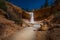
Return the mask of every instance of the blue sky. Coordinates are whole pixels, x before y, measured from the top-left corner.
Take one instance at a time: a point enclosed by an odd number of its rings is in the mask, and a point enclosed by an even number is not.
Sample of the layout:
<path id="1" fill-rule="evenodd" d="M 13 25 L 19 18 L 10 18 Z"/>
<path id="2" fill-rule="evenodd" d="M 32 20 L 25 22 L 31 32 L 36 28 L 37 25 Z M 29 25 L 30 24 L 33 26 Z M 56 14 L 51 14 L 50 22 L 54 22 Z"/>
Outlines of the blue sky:
<path id="1" fill-rule="evenodd" d="M 40 5 L 44 5 L 45 1 L 46 0 L 9 0 L 9 2 L 13 3 L 13 4 L 18 6 L 26 10 L 29 10 L 38 9 L 42 6 Z M 53 1 L 52 0 L 48 0 L 48 2 L 50 5 Z"/>

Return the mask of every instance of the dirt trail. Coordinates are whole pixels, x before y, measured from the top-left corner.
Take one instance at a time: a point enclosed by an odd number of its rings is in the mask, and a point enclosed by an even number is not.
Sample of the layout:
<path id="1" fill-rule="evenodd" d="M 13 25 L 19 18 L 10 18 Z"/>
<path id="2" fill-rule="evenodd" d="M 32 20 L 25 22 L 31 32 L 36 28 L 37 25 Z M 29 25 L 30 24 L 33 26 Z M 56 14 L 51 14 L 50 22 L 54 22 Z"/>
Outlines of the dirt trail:
<path id="1" fill-rule="evenodd" d="M 36 36 L 36 31 L 33 31 L 36 29 L 32 27 L 27 27 L 21 30 L 22 31 L 17 32 L 12 36 L 10 40 L 35 40 Z"/>

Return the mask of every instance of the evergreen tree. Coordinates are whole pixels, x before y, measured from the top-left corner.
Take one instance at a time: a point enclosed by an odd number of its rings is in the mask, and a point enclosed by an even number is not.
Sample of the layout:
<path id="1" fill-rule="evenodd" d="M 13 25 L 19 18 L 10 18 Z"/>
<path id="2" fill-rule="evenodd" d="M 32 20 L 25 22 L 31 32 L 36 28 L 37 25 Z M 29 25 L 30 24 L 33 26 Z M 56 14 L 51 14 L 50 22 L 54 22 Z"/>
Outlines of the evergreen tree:
<path id="1" fill-rule="evenodd" d="M 60 0 L 53 0 L 55 1 L 54 4 L 57 5 L 60 3 Z"/>
<path id="2" fill-rule="evenodd" d="M 45 6 L 43 7 L 48 7 L 48 0 L 45 0 Z"/>
<path id="3" fill-rule="evenodd" d="M 0 0 L 0 9 L 3 9 L 5 12 L 7 9 L 5 2 L 7 0 Z"/>
<path id="4" fill-rule="evenodd" d="M 41 4 L 41 9 L 44 8 L 43 4 L 42 6 Z"/>

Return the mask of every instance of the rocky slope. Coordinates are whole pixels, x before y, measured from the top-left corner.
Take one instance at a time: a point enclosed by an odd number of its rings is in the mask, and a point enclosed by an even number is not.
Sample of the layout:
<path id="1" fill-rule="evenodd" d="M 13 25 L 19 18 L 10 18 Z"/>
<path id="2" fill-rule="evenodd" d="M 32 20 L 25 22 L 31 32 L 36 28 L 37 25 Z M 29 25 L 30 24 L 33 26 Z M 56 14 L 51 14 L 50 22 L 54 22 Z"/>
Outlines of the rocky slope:
<path id="1" fill-rule="evenodd" d="M 9 20 L 2 16 L 0 16 L 0 39 L 2 40 L 8 37 L 21 28 L 21 26 L 20 26 L 14 23 L 16 22 Z"/>
<path id="2" fill-rule="evenodd" d="M 17 31 L 23 28 L 22 27 L 21 24 L 22 26 L 21 19 L 22 16 L 21 15 L 23 11 L 22 9 L 8 2 L 6 2 L 7 10 L 1 9 L 0 10 L 0 40 L 6 40 Z"/>

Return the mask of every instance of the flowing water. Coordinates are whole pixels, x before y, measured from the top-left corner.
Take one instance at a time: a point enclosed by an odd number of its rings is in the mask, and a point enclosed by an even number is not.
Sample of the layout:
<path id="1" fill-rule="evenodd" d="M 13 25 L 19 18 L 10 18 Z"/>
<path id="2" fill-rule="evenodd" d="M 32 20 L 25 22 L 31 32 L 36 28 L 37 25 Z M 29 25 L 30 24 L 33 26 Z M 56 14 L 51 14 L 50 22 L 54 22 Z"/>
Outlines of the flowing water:
<path id="1" fill-rule="evenodd" d="M 30 18 L 30 23 L 34 23 L 34 13 L 33 12 L 29 12 L 31 19 Z"/>

